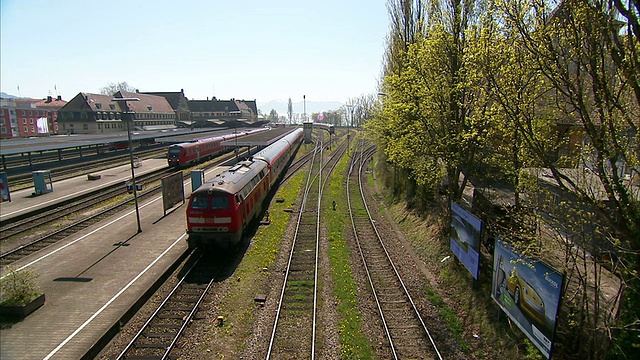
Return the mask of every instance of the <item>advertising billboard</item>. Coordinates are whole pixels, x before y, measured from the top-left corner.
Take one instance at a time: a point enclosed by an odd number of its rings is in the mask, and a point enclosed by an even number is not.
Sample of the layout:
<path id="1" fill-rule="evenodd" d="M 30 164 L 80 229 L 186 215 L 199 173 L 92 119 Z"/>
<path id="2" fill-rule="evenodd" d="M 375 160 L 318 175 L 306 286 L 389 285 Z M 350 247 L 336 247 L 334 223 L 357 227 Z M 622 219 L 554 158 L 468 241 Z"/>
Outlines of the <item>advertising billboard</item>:
<path id="1" fill-rule="evenodd" d="M 174 206 L 180 202 L 185 203 L 184 196 L 183 175 L 184 174 L 180 171 L 164 176 L 161 180 L 162 193 L 163 197 L 163 206 L 164 214 L 166 217 L 166 211 Z"/>
<path id="2" fill-rule="evenodd" d="M 496 238 L 493 270 L 492 297 L 500 307 L 517 325 L 546 357 L 550 358 L 563 281 L 563 276 L 554 269 L 542 262 L 529 259 L 522 256 L 500 240 Z"/>
<path id="3" fill-rule="evenodd" d="M 464 265 L 477 281 L 478 277 L 479 259 L 479 246 L 481 238 L 481 230 L 482 222 L 477 218 L 465 210 L 454 202 L 451 202 L 451 209 L 450 247 L 456 256 Z"/>
<path id="4" fill-rule="evenodd" d="M 48 123 L 48 119 L 45 117 L 41 117 L 36 120 L 36 125 L 38 134 L 48 134 L 49 132 Z"/>

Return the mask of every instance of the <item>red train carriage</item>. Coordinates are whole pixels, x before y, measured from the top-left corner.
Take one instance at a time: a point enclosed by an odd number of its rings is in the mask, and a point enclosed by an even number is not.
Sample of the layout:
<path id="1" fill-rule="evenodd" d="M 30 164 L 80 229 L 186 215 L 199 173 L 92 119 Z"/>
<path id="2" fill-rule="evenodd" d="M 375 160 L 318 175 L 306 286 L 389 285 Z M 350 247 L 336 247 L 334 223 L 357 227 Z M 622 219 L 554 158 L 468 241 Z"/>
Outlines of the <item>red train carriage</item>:
<path id="1" fill-rule="evenodd" d="M 259 152 L 250 160 L 241 162 L 202 185 L 191 194 L 187 208 L 187 231 L 189 235 L 188 243 L 190 247 L 202 246 L 218 248 L 228 248 L 240 242 L 243 230 L 261 211 L 262 202 L 294 153 L 302 137 L 302 130 L 298 129 L 280 140 Z"/>
<path id="2" fill-rule="evenodd" d="M 272 187 L 286 166 L 291 157 L 292 152 L 296 151 L 295 144 L 301 138 L 296 135 L 303 133 L 301 129 L 298 133 L 297 129 L 295 132 L 286 136 L 282 139 L 267 147 L 254 155 L 253 159 L 261 160 L 268 164 L 269 172 L 269 187 Z"/>
<path id="3" fill-rule="evenodd" d="M 196 142 L 175 144 L 168 147 L 167 158 L 169 166 L 177 167 L 192 163 L 199 162 L 222 153 L 224 149 L 220 144 L 226 137 L 220 136 L 201 140 Z"/>

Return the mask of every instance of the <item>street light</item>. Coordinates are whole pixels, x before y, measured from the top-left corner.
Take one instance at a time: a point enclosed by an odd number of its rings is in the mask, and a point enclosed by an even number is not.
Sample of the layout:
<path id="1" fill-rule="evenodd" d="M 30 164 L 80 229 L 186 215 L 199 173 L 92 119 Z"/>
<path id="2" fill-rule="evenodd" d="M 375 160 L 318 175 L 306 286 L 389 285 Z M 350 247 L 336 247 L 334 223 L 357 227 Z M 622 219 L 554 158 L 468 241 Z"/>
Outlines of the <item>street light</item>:
<path id="1" fill-rule="evenodd" d="M 349 150 L 350 132 L 350 128 L 352 124 L 353 120 L 353 112 L 355 108 L 356 105 L 348 104 L 347 103 L 346 107 L 348 111 L 346 115 L 347 119 L 347 140 L 348 146 L 347 153 L 349 156 Z"/>
<path id="2" fill-rule="evenodd" d="M 127 98 L 121 97 L 112 99 L 110 100 L 115 101 L 122 105 L 122 112 L 121 119 L 125 121 L 127 128 L 128 140 L 129 146 L 130 164 L 132 180 L 133 191 L 135 203 L 137 222 L 138 229 L 138 233 L 142 232 L 141 226 L 140 217 L 137 194 L 136 181 L 134 169 L 134 165 L 132 143 L 130 124 L 134 121 L 134 112 L 129 110 L 127 103 L 127 101 L 139 101 L 139 98 Z"/>

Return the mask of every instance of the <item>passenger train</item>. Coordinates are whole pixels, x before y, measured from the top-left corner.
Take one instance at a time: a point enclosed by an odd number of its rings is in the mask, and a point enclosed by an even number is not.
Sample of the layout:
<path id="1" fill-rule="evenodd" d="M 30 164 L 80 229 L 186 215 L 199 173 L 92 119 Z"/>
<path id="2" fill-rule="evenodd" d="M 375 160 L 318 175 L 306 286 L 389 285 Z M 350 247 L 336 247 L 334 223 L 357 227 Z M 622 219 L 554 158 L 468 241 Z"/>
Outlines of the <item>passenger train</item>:
<path id="1" fill-rule="evenodd" d="M 195 142 L 188 142 L 170 145 L 167 154 L 167 159 L 169 167 L 181 167 L 193 163 L 197 163 L 214 157 L 220 155 L 226 151 L 225 147 L 220 144 L 224 141 L 231 140 L 242 137 L 262 131 L 269 130 L 264 128 L 258 128 L 209 138 L 201 139 Z"/>
<path id="2" fill-rule="evenodd" d="M 190 249 L 198 246 L 221 249 L 230 249 L 241 241 L 243 230 L 261 211 L 263 201 L 281 175 L 297 149 L 302 139 L 303 129 L 297 129 L 255 154 L 251 159 L 239 162 L 235 165 L 197 188 L 190 196 L 186 212 L 188 240 Z"/>

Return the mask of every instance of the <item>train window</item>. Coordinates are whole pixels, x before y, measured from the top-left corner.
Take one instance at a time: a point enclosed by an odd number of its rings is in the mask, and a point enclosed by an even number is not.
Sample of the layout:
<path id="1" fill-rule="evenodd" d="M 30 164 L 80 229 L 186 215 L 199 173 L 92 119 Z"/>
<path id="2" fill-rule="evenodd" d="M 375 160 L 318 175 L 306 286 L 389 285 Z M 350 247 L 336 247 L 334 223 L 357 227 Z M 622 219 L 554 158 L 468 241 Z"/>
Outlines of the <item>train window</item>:
<path id="1" fill-rule="evenodd" d="M 206 209 L 208 205 L 208 197 L 196 196 L 191 203 L 191 208 L 194 209 Z"/>
<path id="2" fill-rule="evenodd" d="M 213 197 L 211 201 L 211 209 L 215 210 L 218 209 L 227 209 L 229 206 L 229 202 L 227 197 Z"/>

